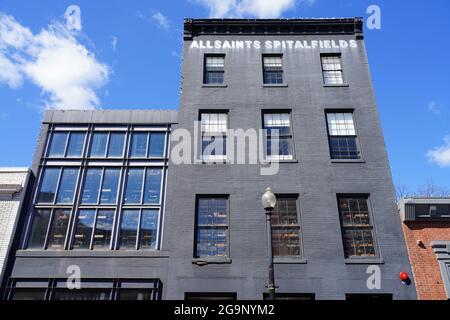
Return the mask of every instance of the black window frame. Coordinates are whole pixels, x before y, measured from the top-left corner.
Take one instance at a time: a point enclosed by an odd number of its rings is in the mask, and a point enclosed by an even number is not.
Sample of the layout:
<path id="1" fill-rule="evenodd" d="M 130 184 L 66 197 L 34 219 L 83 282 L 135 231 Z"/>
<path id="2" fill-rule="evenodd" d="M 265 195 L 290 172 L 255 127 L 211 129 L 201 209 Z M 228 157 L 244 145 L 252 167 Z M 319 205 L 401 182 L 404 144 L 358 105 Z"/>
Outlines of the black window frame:
<path id="1" fill-rule="evenodd" d="M 355 110 L 353 109 L 325 109 L 325 122 L 327 133 L 328 141 L 330 156 L 331 161 L 344 162 L 349 161 L 347 162 L 358 161 L 363 161 L 363 154 L 358 132 L 358 128 L 356 119 Z M 328 114 L 351 114 L 355 133 L 355 135 L 331 135 L 330 129 L 330 125 L 328 121 Z M 332 138 L 343 139 L 354 139 L 354 141 L 356 148 L 357 157 L 335 157 L 333 152 L 332 145 Z M 350 150 L 346 153 L 350 154 Z"/>
<path id="2" fill-rule="evenodd" d="M 321 53 L 320 56 L 320 62 L 322 73 L 322 77 L 323 85 L 326 86 L 337 86 L 335 87 L 343 86 L 347 86 L 346 79 L 344 73 L 344 68 L 343 64 L 342 53 L 338 52 L 334 53 Z M 327 58 L 325 57 L 337 57 L 339 60 L 339 64 L 340 62 L 341 69 L 331 70 L 326 70 L 324 69 L 324 65 L 323 58 Z M 331 71 L 337 72 L 336 71 L 342 72 L 341 73 L 342 83 L 327 83 L 326 80 L 325 73 Z"/>
<path id="3" fill-rule="evenodd" d="M 263 109 L 261 113 L 262 128 L 264 133 L 264 157 L 265 161 L 270 161 L 287 162 L 296 161 L 295 141 L 294 136 L 294 131 L 292 115 L 292 109 Z M 267 129 L 268 127 L 266 126 L 264 116 L 267 114 L 288 114 L 289 120 L 289 133 L 283 134 L 278 133 L 278 139 L 289 139 L 291 152 L 290 156 L 285 159 L 280 158 L 281 155 L 278 155 L 279 158 L 273 158 L 268 156 L 268 150 L 267 146 L 269 137 L 268 138 Z"/>
<path id="4" fill-rule="evenodd" d="M 198 119 L 200 126 L 200 133 L 199 156 L 202 163 L 225 163 L 229 160 L 227 147 L 228 145 L 227 138 L 228 140 L 229 120 L 230 120 L 229 113 L 229 109 L 200 109 L 199 112 Z M 206 114 L 213 114 L 215 115 L 224 114 L 226 119 L 226 127 L 225 132 L 221 131 L 213 132 L 215 131 L 203 131 L 202 120 L 202 115 Z M 203 155 L 203 150 L 204 138 L 211 139 L 208 144 L 208 145 L 214 143 L 212 139 L 218 138 L 222 139 L 224 146 L 222 155 L 213 154 L 215 155 Z M 214 148 L 215 153 L 217 152 Z"/>
<path id="5" fill-rule="evenodd" d="M 204 54 L 203 65 L 203 85 L 208 86 L 221 86 L 225 85 L 225 63 L 226 55 L 223 53 L 206 53 Z M 214 70 L 208 70 L 207 59 L 210 58 L 216 58 L 214 57 L 223 58 L 223 66 L 221 70 L 220 69 Z M 210 73 L 217 74 L 221 74 L 221 77 L 222 81 L 220 82 L 208 82 L 208 74 Z"/>
<path id="6" fill-rule="evenodd" d="M 266 86 L 277 86 L 284 85 L 285 83 L 285 76 L 284 71 L 285 67 L 284 56 L 282 53 L 265 53 L 263 54 L 262 55 L 262 71 L 263 85 Z M 271 67 L 265 65 L 265 58 L 269 58 L 272 57 L 281 58 L 281 68 L 282 69 L 266 70 Z M 281 74 L 281 82 L 269 82 L 267 78 L 267 73 L 274 73 Z"/>

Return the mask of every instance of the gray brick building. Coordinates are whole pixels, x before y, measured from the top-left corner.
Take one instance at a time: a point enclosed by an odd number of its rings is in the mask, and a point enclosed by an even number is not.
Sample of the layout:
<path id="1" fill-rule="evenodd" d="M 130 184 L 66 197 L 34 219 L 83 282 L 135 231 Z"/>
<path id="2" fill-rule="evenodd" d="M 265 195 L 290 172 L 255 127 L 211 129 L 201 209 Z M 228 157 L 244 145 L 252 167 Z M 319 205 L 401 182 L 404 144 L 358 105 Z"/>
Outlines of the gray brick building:
<path id="1" fill-rule="evenodd" d="M 399 278 L 400 271 L 412 274 L 395 202 L 393 185 L 370 76 L 363 38 L 361 18 L 338 19 L 242 20 L 185 19 L 181 98 L 179 111 L 55 111 L 46 113 L 32 168 L 35 181 L 22 224 L 23 229 L 5 290 L 6 299 L 263 299 L 267 282 L 267 241 L 264 211 L 261 205 L 261 196 L 267 186 L 272 188 L 278 200 L 272 215 L 272 233 L 277 297 L 293 299 L 336 299 L 369 298 L 416 299 L 414 281 L 404 285 Z M 67 290 L 67 278 L 81 273 L 82 290 Z M 247 134 L 248 146 L 242 147 L 234 135 L 238 129 Z M 235 156 L 240 152 L 246 156 L 242 164 Z"/>

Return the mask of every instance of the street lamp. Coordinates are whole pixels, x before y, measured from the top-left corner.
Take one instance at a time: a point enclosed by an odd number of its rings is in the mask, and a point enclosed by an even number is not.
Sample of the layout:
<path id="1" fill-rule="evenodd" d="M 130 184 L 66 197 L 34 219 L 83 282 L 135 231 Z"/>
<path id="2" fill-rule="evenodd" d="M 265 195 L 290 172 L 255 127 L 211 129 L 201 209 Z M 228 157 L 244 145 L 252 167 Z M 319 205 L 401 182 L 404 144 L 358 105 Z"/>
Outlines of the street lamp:
<path id="1" fill-rule="evenodd" d="M 269 300 L 275 300 L 275 293 L 274 270 L 273 262 L 272 243 L 272 232 L 271 215 L 274 208 L 277 200 L 275 195 L 270 188 L 266 188 L 265 192 L 262 196 L 262 205 L 265 210 L 268 247 L 269 264 L 268 268 L 269 274 L 269 282 L 267 286 L 269 295 Z"/>

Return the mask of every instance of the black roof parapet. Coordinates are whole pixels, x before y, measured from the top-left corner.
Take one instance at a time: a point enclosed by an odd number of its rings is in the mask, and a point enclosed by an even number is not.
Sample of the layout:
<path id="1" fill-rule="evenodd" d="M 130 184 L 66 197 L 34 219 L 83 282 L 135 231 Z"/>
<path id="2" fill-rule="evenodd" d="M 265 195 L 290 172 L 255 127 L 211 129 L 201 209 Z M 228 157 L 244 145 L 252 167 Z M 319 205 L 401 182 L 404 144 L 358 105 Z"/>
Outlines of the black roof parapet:
<path id="1" fill-rule="evenodd" d="M 229 34 L 233 35 L 244 34 L 253 34 L 257 35 L 264 34 L 276 34 L 280 35 L 293 34 L 355 34 L 357 39 L 363 39 L 363 19 L 360 17 L 352 18 L 324 18 L 302 19 L 192 19 L 188 18 L 184 20 L 184 39 L 187 40 L 199 35 Z"/>

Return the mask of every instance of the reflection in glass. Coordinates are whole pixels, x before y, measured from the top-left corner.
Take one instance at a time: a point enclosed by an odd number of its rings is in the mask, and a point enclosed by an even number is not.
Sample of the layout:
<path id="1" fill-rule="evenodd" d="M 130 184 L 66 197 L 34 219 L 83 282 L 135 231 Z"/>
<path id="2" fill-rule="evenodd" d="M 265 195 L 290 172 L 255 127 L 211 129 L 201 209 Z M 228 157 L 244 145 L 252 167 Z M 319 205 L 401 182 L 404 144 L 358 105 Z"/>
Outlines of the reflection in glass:
<path id="1" fill-rule="evenodd" d="M 82 156 L 85 138 L 85 133 L 79 132 L 72 132 L 70 135 L 68 147 L 67 152 L 67 157 L 80 157 Z"/>
<path id="2" fill-rule="evenodd" d="M 10 300 L 45 300 L 45 296 L 46 290 L 45 288 L 14 288 L 11 294 Z"/>
<path id="3" fill-rule="evenodd" d="M 105 169 L 104 173 L 103 182 L 101 193 L 100 204 L 115 204 L 116 202 L 118 185 L 119 181 L 120 169 Z"/>
<path id="4" fill-rule="evenodd" d="M 160 169 L 147 169 L 146 176 L 144 195 L 144 203 L 147 204 L 159 204 L 160 200 L 161 179 L 162 175 L 162 170 Z"/>
<path id="5" fill-rule="evenodd" d="M 158 216 L 159 210 L 143 210 L 142 213 L 141 223 L 140 230 L 140 249 L 156 249 L 156 241 L 158 220 Z"/>
<path id="6" fill-rule="evenodd" d="M 136 249 L 137 233 L 139 222 L 139 210 L 123 210 L 120 231 L 120 249 Z"/>
<path id="7" fill-rule="evenodd" d="M 150 138 L 149 158 L 150 157 L 163 157 L 164 155 L 165 137 L 165 133 L 151 133 Z"/>
<path id="8" fill-rule="evenodd" d="M 82 204 L 97 204 L 101 178 L 102 174 L 102 169 L 92 169 L 92 168 L 87 170 L 82 195 Z"/>
<path id="9" fill-rule="evenodd" d="M 109 289 L 103 289 L 84 288 L 80 289 L 76 289 L 72 290 L 68 289 L 56 289 L 53 295 L 52 300 L 84 300 L 88 301 L 105 300 L 110 300 L 111 293 Z"/>
<path id="10" fill-rule="evenodd" d="M 128 204 L 141 204 L 142 189 L 144 170 L 142 167 L 137 169 L 130 169 L 128 170 L 126 187 L 124 203 Z"/>
<path id="11" fill-rule="evenodd" d="M 49 153 L 49 157 L 64 157 L 66 144 L 68 133 L 66 132 L 54 132 L 52 136 L 50 148 Z"/>
<path id="12" fill-rule="evenodd" d="M 96 222 L 93 243 L 93 249 L 101 249 L 105 250 L 110 248 L 111 239 L 112 231 L 114 220 L 114 210 L 99 210 L 97 214 L 97 220 Z"/>
<path id="13" fill-rule="evenodd" d="M 125 134 L 123 133 L 111 133 L 110 135 L 109 148 L 108 153 L 108 157 L 119 158 L 123 156 L 124 146 L 124 142 Z"/>
<path id="14" fill-rule="evenodd" d="M 147 155 L 148 133 L 133 133 L 132 137 L 131 150 L 131 157 L 146 157 Z"/>
<path id="15" fill-rule="evenodd" d="M 70 216 L 70 210 L 56 209 L 55 208 L 49 234 L 48 245 L 48 249 L 64 249 L 64 245 L 67 231 L 68 224 Z"/>
<path id="16" fill-rule="evenodd" d="M 64 168 L 59 188 L 57 199 L 57 203 L 72 203 L 73 201 L 74 191 L 77 180 L 78 173 L 78 169 L 72 168 Z"/>
<path id="17" fill-rule="evenodd" d="M 134 301 L 147 300 L 152 300 L 152 290 L 150 289 L 134 289 L 121 288 L 119 291 L 118 299 L 121 300 L 130 300 Z"/>
<path id="18" fill-rule="evenodd" d="M 95 210 L 80 210 L 77 218 L 77 222 L 74 239 L 73 248 L 76 249 L 90 249 L 90 245 L 92 232 L 95 218 Z"/>
<path id="19" fill-rule="evenodd" d="M 44 249 L 47 230 L 48 228 L 51 211 L 50 209 L 37 209 L 34 213 L 31 231 L 28 243 L 28 249 Z"/>
<path id="20" fill-rule="evenodd" d="M 90 155 L 92 157 L 105 157 L 106 151 L 106 147 L 107 143 L 108 135 L 107 133 L 99 133 L 97 132 L 93 134 L 92 145 Z"/>
<path id="21" fill-rule="evenodd" d="M 56 189 L 61 168 L 46 168 L 43 173 L 42 177 L 43 176 L 38 197 L 38 203 L 53 203 L 55 198 Z"/>

